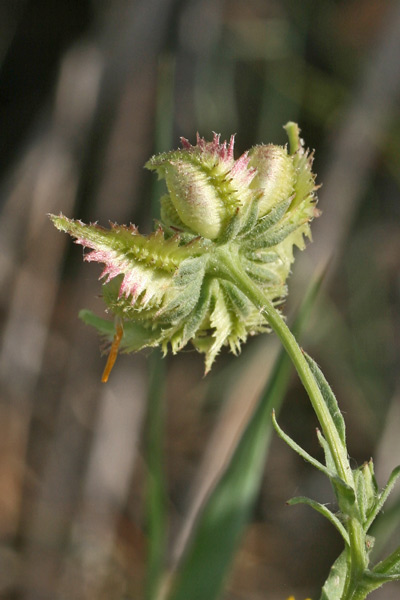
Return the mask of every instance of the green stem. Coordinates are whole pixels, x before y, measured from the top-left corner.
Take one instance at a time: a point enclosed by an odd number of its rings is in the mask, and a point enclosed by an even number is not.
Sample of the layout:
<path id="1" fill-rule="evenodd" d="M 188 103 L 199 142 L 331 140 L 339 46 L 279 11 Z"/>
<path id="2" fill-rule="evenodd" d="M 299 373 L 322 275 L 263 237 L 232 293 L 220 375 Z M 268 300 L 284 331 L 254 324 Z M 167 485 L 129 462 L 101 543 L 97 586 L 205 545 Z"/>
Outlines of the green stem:
<path id="1" fill-rule="evenodd" d="M 368 588 L 366 588 L 362 585 L 359 585 L 357 589 L 355 589 L 351 595 L 347 595 L 343 597 L 343 600 L 347 599 L 352 600 L 364 600 L 367 596 L 372 590 Z"/>
<path id="2" fill-rule="evenodd" d="M 341 441 L 332 418 L 313 375 L 303 353 L 296 340 L 277 309 L 254 282 L 243 270 L 238 262 L 229 254 L 225 254 L 224 259 L 234 282 L 238 287 L 264 315 L 271 328 L 275 331 L 292 361 L 309 396 L 311 403 L 319 421 L 323 432 L 331 450 L 338 475 L 350 486 L 354 487 L 353 475 L 347 457 L 347 450 Z"/>
<path id="3" fill-rule="evenodd" d="M 292 361 L 306 390 L 332 454 L 338 476 L 346 483 L 354 489 L 354 481 L 352 471 L 348 460 L 347 449 L 341 440 L 331 415 L 305 357 L 296 340 L 277 309 L 241 267 L 239 256 L 232 254 L 231 250 L 226 247 L 220 249 L 215 257 L 214 272 L 218 272 L 222 277 L 229 278 L 248 298 L 262 313 L 269 324 L 279 338 Z M 343 600 L 349 600 L 367 565 L 365 550 L 365 535 L 361 523 L 355 518 L 350 518 L 347 523 L 350 542 L 348 561 L 349 565 L 348 573 Z"/>

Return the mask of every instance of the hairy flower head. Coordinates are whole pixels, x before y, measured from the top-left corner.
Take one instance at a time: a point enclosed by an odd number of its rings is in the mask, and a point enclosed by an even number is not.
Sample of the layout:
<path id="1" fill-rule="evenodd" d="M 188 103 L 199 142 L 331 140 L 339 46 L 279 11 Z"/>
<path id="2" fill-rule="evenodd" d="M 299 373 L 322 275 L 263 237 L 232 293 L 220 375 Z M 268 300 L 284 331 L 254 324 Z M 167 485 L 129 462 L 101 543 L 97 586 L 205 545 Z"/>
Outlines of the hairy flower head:
<path id="1" fill-rule="evenodd" d="M 268 326 L 264 318 L 225 271 L 220 267 L 227 255 L 258 285 L 269 300 L 279 304 L 287 293 L 286 282 L 293 259 L 293 246 L 304 249 L 304 237 L 310 237 L 309 223 L 316 214 L 315 178 L 312 172 L 312 156 L 303 148 L 296 125 L 290 122 L 286 127 L 290 140 L 290 149 L 270 144 L 256 146 L 238 158 L 234 159 L 234 138 L 222 143 L 216 133 L 210 143 L 197 136 L 196 146 L 182 138 L 182 149 L 153 156 L 145 166 L 157 172 L 159 177 L 165 180 L 167 192 L 161 199 L 161 219 L 152 235 L 141 235 L 135 226 L 119 226 L 114 224 L 107 230 L 95 224 L 86 225 L 62 216 L 51 216 L 56 227 L 74 237 L 77 243 L 90 249 L 84 260 L 103 263 L 103 296 L 109 310 L 117 319 L 116 323 L 99 318 L 88 311 L 80 313 L 84 321 L 96 327 L 101 334 L 114 342 L 111 355 L 114 362 L 117 344 L 127 353 L 146 347 L 161 346 L 165 354 L 169 346 L 174 354 L 189 342 L 206 355 L 206 372 L 210 367 L 222 346 L 227 345 L 236 354 L 247 337 L 267 330 Z"/>

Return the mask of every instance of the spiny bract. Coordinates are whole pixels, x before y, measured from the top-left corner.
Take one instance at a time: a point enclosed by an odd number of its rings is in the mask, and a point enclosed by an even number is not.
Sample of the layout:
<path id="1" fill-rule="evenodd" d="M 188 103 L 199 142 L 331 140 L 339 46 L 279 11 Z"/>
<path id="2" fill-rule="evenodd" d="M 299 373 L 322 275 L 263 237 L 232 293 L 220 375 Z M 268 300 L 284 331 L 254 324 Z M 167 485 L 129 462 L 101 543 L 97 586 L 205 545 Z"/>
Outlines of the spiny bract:
<path id="1" fill-rule="evenodd" d="M 234 136 L 227 142 L 220 143 L 220 136 L 216 134 L 210 143 L 197 136 L 196 146 L 182 138 L 182 149 L 161 154 L 150 159 L 145 166 L 166 180 L 167 194 L 161 198 L 161 219 L 152 235 L 141 235 L 135 226 L 120 226 L 112 224 L 109 231 L 95 224 L 86 225 L 62 216 L 51 216 L 56 227 L 74 237 L 77 243 L 91 250 L 84 260 L 102 262 L 105 267 L 100 277 L 103 281 L 103 296 L 110 312 L 116 316 L 119 329 L 123 326 L 121 349 L 127 353 L 147 347 L 161 346 L 165 354 L 169 346 L 174 354 L 191 341 L 198 351 L 205 353 L 206 373 L 223 345 L 228 345 L 235 355 L 248 336 L 268 330 L 266 320 L 229 277 L 218 271 L 218 257 L 227 252 L 237 260 L 240 266 L 262 289 L 267 298 L 276 303 L 280 303 L 287 293 L 286 281 L 293 258 L 293 246 L 304 249 L 304 236 L 310 237 L 309 223 L 316 214 L 315 178 L 312 172 L 312 156 L 303 148 L 297 125 L 289 122 L 286 127 L 290 140 L 290 148 L 273 145 L 258 145 L 234 160 Z M 81 317 L 111 341 L 115 335 L 116 323 L 99 318 L 88 311 L 81 311 Z"/>

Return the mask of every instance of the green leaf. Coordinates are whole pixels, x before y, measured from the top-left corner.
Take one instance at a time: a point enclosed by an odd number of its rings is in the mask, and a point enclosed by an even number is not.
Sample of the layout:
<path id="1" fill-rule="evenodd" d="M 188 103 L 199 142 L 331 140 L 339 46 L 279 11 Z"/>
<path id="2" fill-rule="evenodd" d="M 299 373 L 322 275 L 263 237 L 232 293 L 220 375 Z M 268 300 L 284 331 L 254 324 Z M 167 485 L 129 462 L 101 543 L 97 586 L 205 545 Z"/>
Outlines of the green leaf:
<path id="1" fill-rule="evenodd" d="M 124 323 L 124 332 L 121 344 L 121 350 L 128 352 L 134 351 L 142 348 L 146 346 L 152 346 L 157 343 L 160 334 L 158 330 L 150 330 L 139 322 L 129 322 Z M 99 317 L 89 310 L 84 309 L 79 312 L 79 318 L 87 325 L 94 327 L 98 333 L 109 341 L 112 341 L 115 331 L 115 327 L 114 320 L 110 321 L 103 318 Z"/>
<path id="2" fill-rule="evenodd" d="M 198 303 L 205 273 L 206 257 L 197 257 L 193 258 L 189 258 L 183 261 L 180 266 L 172 281 L 173 287 L 173 292 L 172 299 L 166 303 L 164 307 L 158 311 L 157 316 L 162 322 L 171 323 L 186 318 Z"/>
<path id="3" fill-rule="evenodd" d="M 242 237 L 244 233 L 254 228 L 258 215 L 258 205 L 257 198 L 253 198 L 250 202 L 243 206 L 237 208 L 236 212 L 228 224 L 225 230 L 218 239 L 218 244 L 222 245 L 236 238 L 237 236 Z"/>
<path id="4" fill-rule="evenodd" d="M 353 472 L 357 499 L 362 523 L 364 524 L 366 519 L 367 509 L 366 501 L 367 499 L 367 493 L 365 480 L 362 473 L 359 469 L 354 470 Z"/>
<path id="5" fill-rule="evenodd" d="M 393 571 L 379 572 L 379 573 L 374 570 L 366 570 L 363 574 L 362 580 L 359 585 L 359 589 L 363 591 L 362 599 L 366 598 L 371 592 L 377 589 L 386 583 L 395 582 L 400 580 L 400 570 L 397 564 L 397 572 L 395 567 Z"/>
<path id="6" fill-rule="evenodd" d="M 197 305 L 188 316 L 183 325 L 171 339 L 171 345 L 173 353 L 174 353 L 183 348 L 194 335 L 201 323 L 205 318 L 209 309 L 210 297 L 209 286 L 209 282 L 205 282 L 200 290 L 199 297 Z"/>
<path id="7" fill-rule="evenodd" d="M 335 475 L 330 477 L 331 482 L 334 488 L 336 496 L 338 500 L 339 508 L 343 514 L 361 521 L 358 506 L 356 500 L 356 495 L 355 490 L 338 476 Z"/>
<path id="8" fill-rule="evenodd" d="M 248 232 L 252 230 L 256 223 L 258 218 L 258 205 L 257 198 L 253 198 L 253 200 L 249 203 L 249 207 L 246 213 L 243 213 L 242 220 L 243 224 L 239 232 L 238 237 L 242 238 L 246 236 Z M 242 214 L 243 209 L 241 209 Z"/>
<path id="9" fill-rule="evenodd" d="M 322 589 L 320 600 L 341 600 L 345 582 L 347 571 L 346 551 L 343 551 L 332 566 L 328 577 Z"/>
<path id="10" fill-rule="evenodd" d="M 336 467 L 328 444 L 320 431 L 317 429 L 317 436 L 320 444 L 324 450 L 326 465 L 329 472 L 328 476 L 332 485 L 340 508 L 343 513 L 349 516 L 353 516 L 359 519 L 359 511 L 356 502 L 356 494 L 353 488 L 343 481 L 336 473 Z"/>
<path id="11" fill-rule="evenodd" d="M 326 506 L 315 501 L 307 497 L 300 496 L 290 499 L 287 503 L 288 505 L 305 504 L 309 506 L 318 512 L 330 521 L 339 532 L 346 544 L 349 545 L 349 537 L 347 532 L 343 525 L 340 521 Z"/>
<path id="12" fill-rule="evenodd" d="M 289 197 L 281 201 L 268 212 L 251 231 L 251 240 L 265 234 L 271 227 L 277 224 L 282 218 L 286 212 L 291 203 L 291 198 Z"/>
<path id="13" fill-rule="evenodd" d="M 114 321 L 107 320 L 97 316 L 91 311 L 86 309 L 82 309 L 79 313 L 79 318 L 87 325 L 89 325 L 97 329 L 98 333 L 110 339 L 110 341 L 113 337 L 115 332 L 115 328 Z"/>
<path id="14" fill-rule="evenodd" d="M 327 467 L 332 473 L 336 473 L 336 468 L 331 451 L 327 442 L 322 434 L 318 428 L 317 430 L 317 434 L 318 440 L 320 444 L 324 451 L 325 458 L 325 462 Z"/>
<path id="15" fill-rule="evenodd" d="M 331 415 L 340 438 L 344 446 L 346 445 L 345 434 L 345 423 L 337 402 L 335 395 L 317 364 L 307 353 L 304 353 L 306 359 L 308 363 Z"/>
<path id="16" fill-rule="evenodd" d="M 273 270 L 270 268 L 268 268 L 258 262 L 247 260 L 243 258 L 241 263 L 249 276 L 263 284 L 268 283 L 279 286 L 283 284 L 282 278 Z"/>
<path id="17" fill-rule="evenodd" d="M 396 576 L 400 576 L 400 546 L 395 550 L 385 559 L 376 565 L 373 571 L 376 574 L 380 574 Z"/>
<path id="18" fill-rule="evenodd" d="M 374 473 L 374 468 L 372 458 L 370 461 L 365 463 L 359 468 L 353 471 L 356 492 L 358 504 L 363 525 L 365 530 L 365 524 L 370 513 L 375 511 L 376 504 L 379 498 L 378 489 Z"/>
<path id="19" fill-rule="evenodd" d="M 245 248 L 248 250 L 271 248 L 278 245 L 287 238 L 292 233 L 302 226 L 303 222 L 292 222 L 290 221 L 283 224 L 279 223 L 268 230 L 263 234 L 254 239 L 252 237 L 245 241 Z"/>
<path id="20" fill-rule="evenodd" d="M 282 430 L 279 426 L 273 412 L 272 420 L 276 431 L 280 438 L 284 441 L 298 454 L 305 460 L 323 473 L 330 479 L 334 478 L 334 474 L 325 466 L 316 459 L 309 454 Z"/>
<path id="21" fill-rule="evenodd" d="M 376 504 L 371 512 L 368 516 L 368 518 L 365 524 L 365 530 L 367 531 L 381 510 L 396 482 L 400 476 L 400 465 L 392 471 L 387 483 L 385 487 L 382 491 Z"/>
<path id="22" fill-rule="evenodd" d="M 385 574 L 379 574 L 372 571 L 366 571 L 364 574 L 364 579 L 373 584 L 370 587 L 370 591 L 374 590 L 386 583 L 392 582 L 400 580 L 400 565 L 396 565 L 394 572 Z"/>
<path id="23" fill-rule="evenodd" d="M 400 498 L 398 498 L 383 511 L 376 515 L 371 527 L 370 527 L 369 532 L 375 537 L 374 552 L 376 556 L 381 556 L 384 548 L 388 543 L 390 539 L 393 539 L 397 532 L 400 521 Z"/>
<path id="24" fill-rule="evenodd" d="M 261 263 L 266 263 L 264 264 L 272 263 L 276 262 L 280 260 L 279 255 L 273 251 L 268 251 L 258 250 L 256 251 L 249 251 L 244 254 L 249 260 Z"/>

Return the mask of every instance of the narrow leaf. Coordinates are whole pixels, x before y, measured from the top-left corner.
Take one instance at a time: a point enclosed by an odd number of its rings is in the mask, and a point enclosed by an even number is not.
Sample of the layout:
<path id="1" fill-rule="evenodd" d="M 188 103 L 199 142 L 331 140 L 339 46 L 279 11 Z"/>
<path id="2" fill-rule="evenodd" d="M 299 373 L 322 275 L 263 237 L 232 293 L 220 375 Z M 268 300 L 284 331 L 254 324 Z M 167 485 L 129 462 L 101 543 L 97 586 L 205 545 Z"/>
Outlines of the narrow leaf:
<path id="1" fill-rule="evenodd" d="M 364 575 L 365 578 L 377 583 L 379 586 L 392 581 L 396 581 L 400 580 L 400 564 L 394 566 L 393 572 L 384 574 L 379 574 L 372 571 L 366 571 Z M 377 585 L 374 589 L 376 589 Z"/>
<path id="2" fill-rule="evenodd" d="M 266 267 L 262 264 L 244 259 L 242 259 L 242 263 L 246 271 L 250 276 L 263 284 L 267 283 L 267 282 L 273 285 L 282 285 L 282 278 L 275 272 L 271 269 Z"/>
<path id="3" fill-rule="evenodd" d="M 246 249 L 271 248 L 279 244 L 304 223 L 292 222 L 290 221 L 283 224 L 278 224 L 274 226 L 269 230 L 255 239 L 251 238 L 245 243 Z"/>
<path id="4" fill-rule="evenodd" d="M 393 575 L 400 576 L 400 546 L 385 559 L 377 564 L 373 570 L 374 573 L 379 574 L 389 575 Z"/>
<path id="5" fill-rule="evenodd" d="M 275 429 L 279 436 L 284 441 L 298 454 L 305 460 L 323 473 L 331 480 L 334 475 L 329 469 L 309 454 L 282 430 L 279 426 L 277 422 L 275 417 L 275 413 L 273 411 L 272 419 Z"/>
<path id="6" fill-rule="evenodd" d="M 394 538 L 400 522 L 400 498 L 398 498 L 383 511 L 379 513 L 379 518 L 376 518 L 378 515 L 376 515 L 371 527 L 370 526 L 369 532 L 375 537 L 374 552 L 376 556 L 382 556 L 383 550 L 390 540 Z"/>
<path id="7" fill-rule="evenodd" d="M 325 462 L 327 467 L 332 473 L 336 473 L 336 466 L 333 459 L 331 451 L 327 442 L 322 434 L 318 428 L 317 431 L 317 437 L 320 444 L 324 451 L 325 458 Z"/>
<path id="8" fill-rule="evenodd" d="M 269 229 L 280 221 L 284 215 L 291 203 L 292 198 L 289 197 L 280 202 L 265 215 L 253 229 L 251 232 L 251 237 L 252 239 L 261 235 L 262 235 Z"/>
<path id="9" fill-rule="evenodd" d="M 158 330 L 150 330 L 141 323 L 129 321 L 124 323 L 124 331 L 121 343 L 121 348 L 122 352 L 129 352 L 137 350 L 147 346 L 153 346 L 157 341 L 160 335 Z M 110 321 L 99 317 L 89 310 L 84 309 L 79 312 L 79 317 L 85 324 L 96 328 L 99 334 L 111 342 L 115 332 L 114 320 Z"/>
<path id="10" fill-rule="evenodd" d="M 353 472 L 356 492 L 357 500 L 361 518 L 361 521 L 364 525 L 366 518 L 367 511 L 366 500 L 366 486 L 364 477 L 362 472 L 358 469 Z"/>
<path id="11" fill-rule="evenodd" d="M 239 235 L 240 238 L 244 237 L 248 232 L 252 230 L 258 218 L 258 203 L 256 198 L 254 198 L 249 205 L 249 208 L 243 220 L 243 224 L 240 230 Z"/>
<path id="12" fill-rule="evenodd" d="M 307 497 L 300 496 L 290 499 L 287 503 L 288 505 L 305 504 L 309 506 L 318 512 L 329 520 L 339 532 L 342 537 L 347 545 L 351 544 L 350 543 L 348 534 L 345 528 L 338 518 L 324 505 L 313 500 Z"/>
<path id="13" fill-rule="evenodd" d="M 336 475 L 331 475 L 330 479 L 332 484 L 334 488 L 335 493 L 338 500 L 339 507 L 342 513 L 356 519 L 361 520 L 358 507 L 356 501 L 356 497 L 355 490 L 349 485 Z"/>
<path id="14" fill-rule="evenodd" d="M 385 487 L 381 493 L 378 501 L 368 518 L 365 524 L 365 531 L 368 531 L 369 528 L 382 508 L 400 475 L 400 466 L 397 466 L 392 472 Z"/>
<path id="15" fill-rule="evenodd" d="M 79 318 L 87 325 L 89 325 L 97 329 L 98 333 L 101 335 L 103 335 L 111 340 L 114 336 L 115 330 L 114 322 L 109 320 L 104 319 L 96 315 L 91 311 L 86 309 L 82 309 L 79 313 Z"/>
<path id="16" fill-rule="evenodd" d="M 311 370 L 331 415 L 342 443 L 345 445 L 345 423 L 341 413 L 335 396 L 325 377 L 315 361 L 306 353 L 304 353 Z"/>

